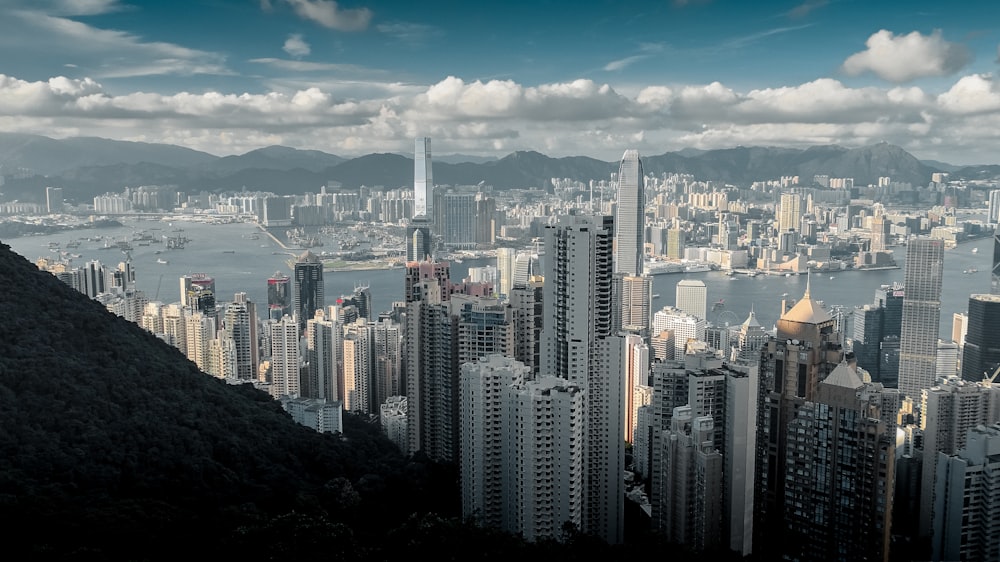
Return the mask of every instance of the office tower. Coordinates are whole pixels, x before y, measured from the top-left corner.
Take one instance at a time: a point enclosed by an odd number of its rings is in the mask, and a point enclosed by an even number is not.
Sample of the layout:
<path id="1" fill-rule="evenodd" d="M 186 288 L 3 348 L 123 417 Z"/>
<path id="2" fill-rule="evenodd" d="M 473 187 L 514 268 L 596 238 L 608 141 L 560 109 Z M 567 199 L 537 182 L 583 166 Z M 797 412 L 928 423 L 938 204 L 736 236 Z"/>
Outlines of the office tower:
<path id="1" fill-rule="evenodd" d="M 192 284 L 187 294 L 186 301 L 187 303 L 186 308 L 193 312 L 201 313 L 206 317 L 212 319 L 217 325 L 218 313 L 216 303 L 216 297 L 213 289 L 206 285 L 196 284 Z"/>
<path id="2" fill-rule="evenodd" d="M 953 314 L 952 325 L 952 341 L 956 343 L 959 347 L 960 353 L 962 352 L 967 334 L 969 323 L 969 318 L 967 313 L 963 312 L 957 312 Z"/>
<path id="3" fill-rule="evenodd" d="M 920 390 L 934 386 L 935 381 L 937 344 L 939 332 L 944 253 L 944 240 L 928 238 L 914 238 L 909 241 L 907 248 L 904 281 L 905 290 L 900 341 L 899 388 L 904 395 L 914 399 L 920 396 Z"/>
<path id="4" fill-rule="evenodd" d="M 330 318 L 324 310 L 316 310 L 314 317 L 307 321 L 306 334 L 307 386 L 302 393 L 304 397 L 343 402 L 340 381 L 340 371 L 338 365 L 341 360 L 340 345 L 342 336 L 341 327 L 335 318 Z"/>
<path id="5" fill-rule="evenodd" d="M 304 332 L 308 319 L 313 318 L 316 311 L 325 308 L 324 278 L 323 273 L 323 263 L 311 252 L 307 250 L 297 258 L 293 270 L 294 278 L 293 303 L 295 320 L 299 323 L 300 332 Z"/>
<path id="6" fill-rule="evenodd" d="M 968 432 L 978 426 L 991 424 L 1000 421 L 1000 387 L 988 383 L 951 380 L 941 385 L 922 390 L 920 426 L 922 437 L 921 447 L 917 454 L 921 460 L 918 531 L 920 537 L 929 537 L 932 531 L 932 524 L 936 516 L 935 510 L 940 511 L 935 494 L 936 473 L 938 466 L 938 454 L 955 455 L 966 445 Z"/>
<path id="7" fill-rule="evenodd" d="M 621 300 L 619 321 L 615 328 L 642 335 L 648 334 L 651 318 L 652 284 L 652 277 L 648 275 L 632 276 L 616 277 L 621 286 Z"/>
<path id="8" fill-rule="evenodd" d="M 291 281 L 290 277 L 279 272 L 275 272 L 275 274 L 267 280 L 268 310 L 268 314 L 267 319 L 280 320 L 284 315 L 293 315 L 293 303 Z"/>
<path id="9" fill-rule="evenodd" d="M 103 265 L 98 260 L 94 260 L 87 263 L 84 267 L 84 288 L 83 292 L 90 298 L 94 298 L 99 294 L 105 292 L 105 274 Z"/>
<path id="10" fill-rule="evenodd" d="M 543 321 L 543 288 L 544 282 L 542 276 L 535 276 L 525 284 L 518 284 L 513 287 L 509 296 L 509 303 L 513 313 L 514 331 L 514 358 L 532 369 L 533 374 L 537 375 L 539 371 L 540 359 L 540 337 Z"/>
<path id="11" fill-rule="evenodd" d="M 372 297 L 370 289 L 366 284 L 360 286 L 356 286 L 352 295 L 351 299 L 358 312 L 359 317 L 372 321 L 375 321 L 375 315 L 372 309 Z"/>
<path id="12" fill-rule="evenodd" d="M 1000 472 L 1000 423 L 989 426 L 981 426 L 968 430 L 965 446 L 955 454 L 938 453 L 937 460 L 938 471 L 935 486 L 936 495 L 933 527 L 931 560 L 997 560 L 1000 550 L 1000 481 L 997 477 Z"/>
<path id="13" fill-rule="evenodd" d="M 300 396 L 300 347 L 299 338 L 300 332 L 297 320 L 291 316 L 285 316 L 279 321 L 270 321 L 271 365 L 271 381 L 270 392 L 272 396 L 279 397 L 284 395 L 293 396 Z"/>
<path id="14" fill-rule="evenodd" d="M 825 378 L 818 383 L 813 397 L 802 402 L 789 420 L 784 451 L 787 456 L 784 470 L 776 476 L 784 480 L 784 495 L 776 500 L 783 504 L 781 524 L 763 532 L 774 532 L 773 539 L 786 559 L 825 561 L 830 560 L 888 560 L 895 467 L 895 427 L 887 425 L 883 417 L 893 415 L 898 391 L 885 389 L 879 383 L 864 383 L 854 368 L 843 361 Z"/>
<path id="15" fill-rule="evenodd" d="M 800 223 L 802 216 L 802 196 L 797 193 L 784 193 L 781 194 L 778 218 L 778 234 L 784 233 L 793 230 L 797 232 L 800 230 Z"/>
<path id="16" fill-rule="evenodd" d="M 406 233 L 406 258 L 408 262 L 414 261 L 432 260 L 434 257 L 435 243 L 430 227 L 430 223 L 421 217 L 420 220 L 416 219 L 407 226 Z"/>
<path id="17" fill-rule="evenodd" d="M 236 377 L 242 380 L 250 380 L 255 379 L 259 360 L 257 317 L 255 304 L 247 298 L 247 294 L 242 292 L 235 294 L 233 302 L 227 305 L 224 320 L 224 324 L 228 337 L 232 339 L 235 351 Z"/>
<path id="18" fill-rule="evenodd" d="M 499 276 L 499 283 L 497 292 L 500 297 L 506 299 L 509 297 L 513 284 L 514 269 L 516 254 L 516 250 L 512 248 L 497 248 L 497 268 Z"/>
<path id="19" fill-rule="evenodd" d="M 724 420 L 722 428 L 723 482 L 723 516 L 721 532 L 723 542 L 729 549 L 746 556 L 751 555 L 754 524 L 754 499 L 757 409 L 759 375 L 758 360 L 751 365 L 731 365 L 720 368 L 725 373 L 724 400 Z"/>
<path id="20" fill-rule="evenodd" d="M 433 191 L 432 157 L 431 152 L 431 138 L 419 137 L 415 141 L 414 166 L 414 218 L 421 218 L 430 219 L 432 215 Z"/>
<path id="21" fill-rule="evenodd" d="M 351 412 L 370 413 L 375 411 L 372 401 L 372 346 L 374 337 L 367 320 L 360 318 L 355 322 L 345 326 L 342 340 L 344 409 Z"/>
<path id="22" fill-rule="evenodd" d="M 460 394 L 461 416 L 460 479 L 462 495 L 462 514 L 464 519 L 471 520 L 482 526 L 498 529 L 503 527 L 505 470 L 504 441 L 506 428 L 502 422 L 508 403 L 509 387 L 531 379 L 530 368 L 515 360 L 497 355 L 491 355 L 461 365 Z M 532 426 L 518 421 L 517 430 L 533 430 Z M 511 487 L 515 483 L 508 481 L 506 486 Z M 518 475 L 522 479 L 528 475 Z"/>
<path id="23" fill-rule="evenodd" d="M 707 416 L 694 417 L 690 406 L 682 406 L 674 409 L 671 419 L 671 427 L 660 440 L 663 462 L 663 506 L 660 527 L 668 541 L 681 544 L 698 552 L 717 547 L 719 543 L 722 504 L 723 458 L 713 444 L 714 427 L 712 418 Z"/>
<path id="24" fill-rule="evenodd" d="M 617 201 L 615 218 L 614 271 L 627 276 L 639 276 L 643 273 L 645 220 L 644 176 L 638 150 L 630 149 L 625 151 L 620 163 L 618 179 Z"/>
<path id="25" fill-rule="evenodd" d="M 761 359 L 761 351 L 766 348 L 771 336 L 767 333 L 762 325 L 757 321 L 755 313 L 752 309 L 747 319 L 741 324 L 738 334 L 737 342 L 734 348 L 733 359 L 741 363 L 750 364 L 758 364 Z"/>
<path id="26" fill-rule="evenodd" d="M 892 285 L 885 285 L 876 290 L 874 303 L 883 309 L 880 340 L 878 344 L 879 350 L 878 379 L 873 379 L 874 382 L 881 382 L 888 388 L 898 388 L 900 340 L 903 304 L 905 292 L 902 284 L 897 283 Z"/>
<path id="27" fill-rule="evenodd" d="M 970 296 L 968 306 L 968 330 L 965 341 L 961 372 L 962 379 L 972 382 L 978 382 L 993 375 L 1000 365 L 1000 295 L 992 294 L 976 294 Z"/>
<path id="28" fill-rule="evenodd" d="M 411 262 L 407 267 L 405 283 L 407 300 L 404 331 L 405 345 L 405 376 L 408 407 L 408 444 L 406 452 L 410 454 L 422 451 L 434 462 L 449 463 L 457 461 L 459 444 L 458 413 L 459 378 L 455 337 L 448 302 L 451 293 L 441 285 L 450 285 L 447 275 L 447 264 L 432 262 Z"/>
<path id="29" fill-rule="evenodd" d="M 959 346 L 954 342 L 941 340 L 939 339 L 937 344 L 935 366 L 935 380 L 942 380 L 948 378 L 958 376 Z"/>
<path id="30" fill-rule="evenodd" d="M 479 193 L 447 192 L 437 197 L 434 224 L 436 233 L 444 247 L 453 249 L 472 248 L 476 247 L 476 234 L 479 223 L 478 206 Z"/>
<path id="31" fill-rule="evenodd" d="M 674 351 L 675 345 L 674 334 L 672 330 L 661 329 L 658 333 L 654 332 L 650 339 L 650 345 L 654 361 L 662 361 L 675 359 Z"/>
<path id="32" fill-rule="evenodd" d="M 518 252 L 515 258 L 514 269 L 514 273 L 512 281 L 512 286 L 523 286 L 527 285 L 530 279 L 535 276 L 542 275 L 538 252 Z"/>
<path id="33" fill-rule="evenodd" d="M 707 289 L 705 284 L 702 280 L 685 279 L 678 282 L 675 289 L 676 293 L 676 308 L 688 313 L 703 320 L 707 320 Z"/>
<path id="34" fill-rule="evenodd" d="M 991 279 L 991 288 L 990 293 L 996 295 L 1000 295 L 1000 225 L 998 225 L 993 236 L 993 253 Z"/>
<path id="35" fill-rule="evenodd" d="M 47 213 L 52 214 L 62 212 L 64 200 L 63 199 L 63 189 L 56 187 L 46 187 L 46 201 Z"/>
<path id="36" fill-rule="evenodd" d="M 215 294 L 215 282 L 214 278 L 204 273 L 195 273 L 185 275 L 180 278 L 180 306 L 189 307 L 195 304 L 193 297 L 195 292 L 201 290 L 206 290 L 213 295 Z"/>
<path id="37" fill-rule="evenodd" d="M 987 222 L 990 224 L 996 225 L 1000 224 L 1000 190 L 991 190 L 989 193 Z"/>
<path id="38" fill-rule="evenodd" d="M 582 529 L 614 544 L 622 542 L 624 447 L 624 401 L 623 358 L 625 354 L 624 338 L 612 335 L 614 303 L 613 252 L 614 228 L 611 216 L 561 215 L 555 224 L 547 225 L 544 232 L 546 253 L 543 295 L 544 319 L 541 342 L 542 373 L 559 377 L 580 386 L 586 397 L 586 464 L 584 469 L 586 494 Z"/>
<path id="39" fill-rule="evenodd" d="M 870 375 L 873 382 L 882 382 L 879 371 L 881 348 L 883 318 L 885 309 L 873 304 L 867 304 L 855 310 L 853 329 L 853 342 L 852 351 L 854 352 L 858 367 L 867 371 Z"/>
<path id="40" fill-rule="evenodd" d="M 560 538 L 567 522 L 578 528 L 587 529 L 586 511 L 595 507 L 587 505 L 590 500 L 586 465 L 587 421 L 587 405 L 584 389 L 562 377 L 543 376 L 535 380 L 518 383 L 509 387 L 506 407 L 501 418 L 504 430 L 501 453 L 503 457 L 503 530 L 530 541 Z"/>
<path id="41" fill-rule="evenodd" d="M 637 421 L 637 410 L 642 404 L 636 403 L 636 393 L 637 389 L 648 385 L 650 362 L 649 348 L 640 335 L 628 334 L 625 338 L 626 351 L 625 366 L 626 371 L 625 386 L 625 432 L 622 438 L 628 443 L 632 443 Z"/>

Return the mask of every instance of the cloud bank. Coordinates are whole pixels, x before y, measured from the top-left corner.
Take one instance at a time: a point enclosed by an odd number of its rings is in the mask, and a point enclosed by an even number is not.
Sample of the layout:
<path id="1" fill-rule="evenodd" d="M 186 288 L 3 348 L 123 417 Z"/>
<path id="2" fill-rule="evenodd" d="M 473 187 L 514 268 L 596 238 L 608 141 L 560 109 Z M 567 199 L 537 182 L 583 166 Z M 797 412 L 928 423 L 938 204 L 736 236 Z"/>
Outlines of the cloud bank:
<path id="1" fill-rule="evenodd" d="M 972 74 L 960 78 L 941 93 L 914 87 L 850 87 L 829 77 L 793 86 L 739 91 L 719 82 L 697 85 L 653 85 L 629 97 L 607 84 L 584 79 L 529 87 L 511 80 L 466 81 L 453 75 L 426 86 L 391 83 L 359 83 L 354 91 L 342 84 L 336 91 L 313 86 L 287 92 L 249 93 L 111 93 L 97 79 L 56 77 L 42 81 L 28 81 L 0 74 L 0 130 L 29 132 L 57 136 L 90 135 L 129 140 L 173 143 L 218 154 L 234 154 L 276 143 L 349 155 L 409 149 L 414 136 L 432 135 L 439 150 L 496 155 L 515 150 L 536 149 L 555 155 L 587 155 L 613 160 L 625 145 L 637 147 L 646 155 L 689 147 L 708 149 L 745 145 L 800 146 L 818 144 L 863 145 L 885 140 L 900 145 L 920 156 L 959 163 L 996 161 L 988 148 L 1000 141 L 1000 81 L 989 74 Z"/>
<path id="2" fill-rule="evenodd" d="M 971 56 L 966 48 L 958 44 L 945 41 L 939 29 L 926 36 L 916 31 L 898 36 L 887 30 L 880 30 L 869 37 L 866 43 L 867 49 L 852 55 L 846 59 L 842 66 L 842 70 L 849 75 L 858 75 L 866 72 L 870 72 L 888 81 L 899 83 L 910 81 L 917 78 L 950 75 L 962 70 L 971 60 Z"/>

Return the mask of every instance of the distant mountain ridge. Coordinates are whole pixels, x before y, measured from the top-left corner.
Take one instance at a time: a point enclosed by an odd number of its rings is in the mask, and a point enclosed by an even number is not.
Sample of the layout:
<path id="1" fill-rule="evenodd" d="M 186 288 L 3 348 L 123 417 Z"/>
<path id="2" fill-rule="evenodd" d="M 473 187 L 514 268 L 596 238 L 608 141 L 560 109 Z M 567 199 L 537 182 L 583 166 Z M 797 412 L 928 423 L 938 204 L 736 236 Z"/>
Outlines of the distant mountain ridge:
<path id="1" fill-rule="evenodd" d="M 0 133 L 0 173 L 11 177 L 17 168 L 31 168 L 37 176 L 6 181 L 5 197 L 41 202 L 45 185 L 62 186 L 66 197 L 85 201 L 100 193 L 120 191 L 127 186 L 171 184 L 187 192 L 257 190 L 286 194 L 314 191 L 333 181 L 350 190 L 363 185 L 402 188 L 412 187 L 413 159 L 401 154 L 371 154 L 350 159 L 316 150 L 302 150 L 280 146 L 270 146 L 234 156 L 221 157 L 177 146 L 80 137 L 58 140 L 36 135 Z M 805 184 L 816 175 L 854 178 L 857 185 L 875 184 L 883 176 L 918 186 L 927 184 L 933 172 L 948 171 L 953 178 L 985 178 L 1000 169 L 993 166 L 956 167 L 945 163 L 924 163 L 898 146 L 882 143 L 854 149 L 831 145 L 801 149 L 774 147 L 739 147 L 711 150 L 689 149 L 642 157 L 644 172 L 653 174 L 690 173 L 699 179 L 741 185 L 797 174 Z M 434 179 L 437 184 L 460 185 L 486 184 L 500 190 L 548 186 L 551 178 L 567 178 L 580 181 L 609 178 L 617 171 L 618 163 L 580 156 L 554 158 L 534 151 L 518 151 L 498 159 L 454 155 L 434 161 Z"/>

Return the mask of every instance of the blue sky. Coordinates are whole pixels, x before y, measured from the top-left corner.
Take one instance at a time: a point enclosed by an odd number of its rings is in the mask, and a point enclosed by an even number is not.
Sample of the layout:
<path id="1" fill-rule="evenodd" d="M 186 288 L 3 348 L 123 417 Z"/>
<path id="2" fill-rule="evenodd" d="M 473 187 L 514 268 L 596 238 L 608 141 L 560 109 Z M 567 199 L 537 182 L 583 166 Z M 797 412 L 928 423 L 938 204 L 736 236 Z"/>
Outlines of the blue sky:
<path id="1" fill-rule="evenodd" d="M 502 156 L 514 150 L 538 150 L 554 156 L 586 155 L 614 161 L 628 147 L 652 155 L 688 147 L 862 145 L 883 141 L 899 144 L 919 157 L 961 163 L 1000 163 L 1000 1 L 959 2 L 818 0 L 759 2 L 724 0 L 670 0 L 631 2 L 420 2 L 301 0 L 208 0 L 196 2 L 106 0 L 4 0 L 0 5 L 0 130 L 56 136 L 89 136 L 171 143 L 219 154 L 240 153 L 274 143 L 346 155 L 411 150 L 413 136 L 432 136 L 435 152 Z"/>

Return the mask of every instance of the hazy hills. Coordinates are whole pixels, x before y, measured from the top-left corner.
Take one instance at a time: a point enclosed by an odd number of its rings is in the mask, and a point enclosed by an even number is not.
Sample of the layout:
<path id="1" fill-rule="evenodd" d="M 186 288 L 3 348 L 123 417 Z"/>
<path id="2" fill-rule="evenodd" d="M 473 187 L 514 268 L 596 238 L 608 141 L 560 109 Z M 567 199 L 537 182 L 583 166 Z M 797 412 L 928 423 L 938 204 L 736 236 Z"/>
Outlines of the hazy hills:
<path id="1" fill-rule="evenodd" d="M 100 193 L 121 191 L 126 186 L 172 184 L 187 192 L 209 191 L 262 190 L 285 194 L 314 191 L 332 181 L 352 190 L 362 185 L 396 188 L 412 186 L 413 158 L 397 154 L 372 154 L 349 159 L 319 151 L 273 146 L 234 156 L 220 157 L 171 145 L 128 142 L 94 138 L 52 139 L 35 135 L 0 133 L 0 171 L 9 177 L 3 189 L 7 199 L 41 201 L 40 189 L 48 185 L 63 187 L 66 198 L 85 201 Z M 875 184 L 882 175 L 918 186 L 926 184 L 934 171 L 950 171 L 954 177 L 982 179 L 996 174 L 999 168 L 992 166 L 957 167 L 937 162 L 921 162 L 898 146 L 883 143 L 852 149 L 836 146 L 818 146 L 802 149 L 767 147 L 739 147 L 715 150 L 686 150 L 642 157 L 646 173 L 690 173 L 701 179 L 740 185 L 795 174 L 807 181 L 819 173 L 835 177 L 853 177 L 857 185 Z M 568 178 L 583 181 L 610 177 L 617 169 L 617 164 L 587 157 L 553 158 L 535 151 L 518 151 L 499 159 L 453 156 L 434 160 L 434 177 L 437 184 L 463 185 L 486 184 L 498 189 L 546 187 L 550 178 Z M 18 168 L 29 168 L 36 175 L 21 179 L 10 178 Z"/>

